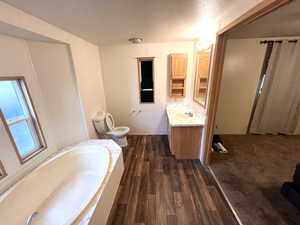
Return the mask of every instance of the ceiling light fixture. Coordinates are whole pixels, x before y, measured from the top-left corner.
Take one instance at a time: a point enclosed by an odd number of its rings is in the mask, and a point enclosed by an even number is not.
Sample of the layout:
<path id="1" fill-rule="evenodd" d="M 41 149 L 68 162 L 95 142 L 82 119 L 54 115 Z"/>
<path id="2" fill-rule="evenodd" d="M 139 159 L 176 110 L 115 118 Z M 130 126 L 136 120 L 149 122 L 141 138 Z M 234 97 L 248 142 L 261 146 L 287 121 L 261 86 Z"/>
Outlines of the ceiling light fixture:
<path id="1" fill-rule="evenodd" d="M 134 37 L 127 40 L 134 44 L 138 44 L 144 41 L 143 40 L 142 38 Z"/>

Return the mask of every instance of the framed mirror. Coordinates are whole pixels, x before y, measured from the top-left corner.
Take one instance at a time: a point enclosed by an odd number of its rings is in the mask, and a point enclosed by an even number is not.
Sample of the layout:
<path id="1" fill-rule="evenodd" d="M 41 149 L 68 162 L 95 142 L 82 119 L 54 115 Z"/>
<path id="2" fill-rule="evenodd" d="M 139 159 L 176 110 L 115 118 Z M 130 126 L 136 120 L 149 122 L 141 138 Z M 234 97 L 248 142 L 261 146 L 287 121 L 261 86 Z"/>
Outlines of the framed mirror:
<path id="1" fill-rule="evenodd" d="M 196 59 L 196 68 L 195 72 L 194 89 L 194 94 L 193 98 L 195 102 L 196 102 L 205 108 L 206 106 L 207 99 L 208 87 L 210 68 L 211 56 L 212 50 L 212 46 L 197 52 Z"/>

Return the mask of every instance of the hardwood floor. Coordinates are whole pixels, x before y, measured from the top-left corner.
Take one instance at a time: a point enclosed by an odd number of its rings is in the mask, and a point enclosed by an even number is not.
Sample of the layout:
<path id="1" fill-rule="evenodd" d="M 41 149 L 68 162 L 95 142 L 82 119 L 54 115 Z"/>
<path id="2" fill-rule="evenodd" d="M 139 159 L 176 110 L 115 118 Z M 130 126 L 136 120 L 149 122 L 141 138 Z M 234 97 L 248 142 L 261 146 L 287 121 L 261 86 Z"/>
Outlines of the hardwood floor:
<path id="1" fill-rule="evenodd" d="M 212 158 L 212 163 L 210 166 L 216 176 L 229 200 L 237 213 L 241 221 L 245 225 L 300 225 L 300 211 L 284 198 L 279 192 L 284 181 L 291 181 L 294 173 L 295 167 L 300 160 L 300 136 L 248 135 L 222 135 L 221 137 L 225 147 L 229 150 L 229 154 L 214 154 Z"/>
<path id="2" fill-rule="evenodd" d="M 202 166 L 198 160 L 177 160 L 170 154 L 166 136 L 129 136 L 129 146 L 123 149 L 125 164 L 125 171 L 123 175 L 114 206 L 111 212 L 107 225 L 238 225 L 231 211 L 227 206 L 208 170 Z"/>

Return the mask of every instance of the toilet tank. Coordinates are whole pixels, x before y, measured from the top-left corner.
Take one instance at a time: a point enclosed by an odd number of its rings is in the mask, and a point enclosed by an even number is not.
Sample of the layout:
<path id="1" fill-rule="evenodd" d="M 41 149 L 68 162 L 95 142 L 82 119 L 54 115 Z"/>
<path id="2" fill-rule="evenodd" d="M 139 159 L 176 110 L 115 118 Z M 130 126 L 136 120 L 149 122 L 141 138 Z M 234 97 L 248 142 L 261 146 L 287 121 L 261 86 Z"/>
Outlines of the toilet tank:
<path id="1" fill-rule="evenodd" d="M 105 118 L 105 113 L 101 111 L 96 114 L 96 115 L 93 119 L 93 121 L 95 128 L 99 134 L 101 134 L 106 131 Z"/>

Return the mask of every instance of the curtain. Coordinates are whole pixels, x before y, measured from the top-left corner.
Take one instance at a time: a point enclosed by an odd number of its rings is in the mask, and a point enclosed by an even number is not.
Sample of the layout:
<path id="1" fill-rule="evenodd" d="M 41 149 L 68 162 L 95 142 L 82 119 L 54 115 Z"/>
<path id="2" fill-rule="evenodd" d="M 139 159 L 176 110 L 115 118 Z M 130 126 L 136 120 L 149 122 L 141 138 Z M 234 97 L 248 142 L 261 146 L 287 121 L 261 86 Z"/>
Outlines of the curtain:
<path id="1" fill-rule="evenodd" d="M 250 133 L 265 134 L 293 134 L 297 125 L 300 113 L 300 41 L 294 42 L 283 41 L 282 43 L 274 43 L 265 78 L 263 87 L 257 103 L 250 127 Z"/>

